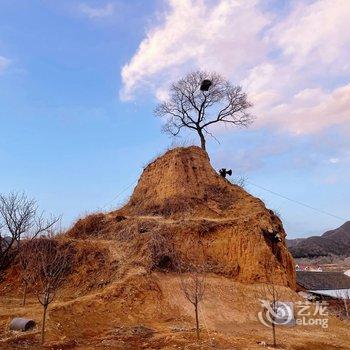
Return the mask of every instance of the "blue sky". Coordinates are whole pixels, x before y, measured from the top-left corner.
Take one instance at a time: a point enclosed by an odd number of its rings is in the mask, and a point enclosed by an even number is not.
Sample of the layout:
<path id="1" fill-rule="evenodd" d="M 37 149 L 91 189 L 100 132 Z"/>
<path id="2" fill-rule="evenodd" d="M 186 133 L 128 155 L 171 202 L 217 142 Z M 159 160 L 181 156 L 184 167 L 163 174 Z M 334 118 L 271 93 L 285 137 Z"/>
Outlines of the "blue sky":
<path id="1" fill-rule="evenodd" d="M 289 237 L 319 233 L 342 224 L 342 220 L 303 207 L 254 186 L 255 184 L 345 219 L 349 219 L 350 178 L 350 95 L 348 54 L 350 47 L 350 34 L 345 29 L 350 9 L 348 0 L 290 1 L 225 0 L 211 1 L 190 0 L 176 1 L 42 1 L 0 0 L 0 114 L 1 129 L 0 148 L 0 192 L 23 190 L 36 199 L 45 211 L 63 215 L 63 223 L 68 226 L 78 217 L 88 212 L 114 208 L 126 200 L 144 165 L 171 144 L 172 140 L 160 132 L 162 123 L 151 114 L 158 100 L 165 98 L 168 84 L 192 69 L 215 70 L 244 87 L 254 103 L 255 125 L 247 131 L 221 128 L 214 130 L 221 143 L 209 139 L 208 151 L 215 167 L 231 167 L 236 175 L 248 177 L 247 189 L 264 200 L 268 207 L 279 211 Z M 186 134 L 178 142 L 197 142 L 196 135 Z"/>

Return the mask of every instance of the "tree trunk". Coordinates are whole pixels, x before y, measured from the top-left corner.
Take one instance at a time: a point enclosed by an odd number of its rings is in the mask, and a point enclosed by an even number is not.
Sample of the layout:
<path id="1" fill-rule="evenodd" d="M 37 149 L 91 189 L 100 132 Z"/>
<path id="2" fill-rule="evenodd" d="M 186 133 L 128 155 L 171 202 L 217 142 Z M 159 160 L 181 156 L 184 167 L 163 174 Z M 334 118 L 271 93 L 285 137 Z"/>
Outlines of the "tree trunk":
<path id="1" fill-rule="evenodd" d="M 44 305 L 43 315 L 42 322 L 41 340 L 42 344 L 44 343 L 45 334 L 45 330 L 46 314 L 48 305 Z"/>
<path id="2" fill-rule="evenodd" d="M 276 293 L 275 286 L 276 285 L 272 284 L 272 307 L 273 315 L 271 315 L 272 323 L 272 327 L 273 343 L 273 347 L 276 348 L 277 346 L 276 341 L 276 337 L 275 320 L 275 316 L 277 313 L 277 298 Z M 275 253 L 275 248 L 274 246 L 273 252 Z"/>
<path id="3" fill-rule="evenodd" d="M 203 133 L 201 129 L 197 129 L 197 131 L 199 135 L 201 143 L 201 147 L 205 152 L 206 150 L 206 141 Z"/>
<path id="4" fill-rule="evenodd" d="M 27 288 L 27 282 L 24 282 L 24 288 L 22 302 L 22 306 L 25 306 L 26 302 Z"/>
<path id="5" fill-rule="evenodd" d="M 343 301 L 344 299 L 344 303 L 346 314 L 346 318 L 349 319 L 349 315 L 348 304 L 348 300 L 344 298 Z"/>
<path id="6" fill-rule="evenodd" d="M 197 341 L 199 341 L 200 337 L 199 321 L 198 312 L 198 304 L 199 303 L 195 304 L 195 313 L 196 325 L 196 329 Z"/>
<path id="7" fill-rule="evenodd" d="M 273 318 L 272 326 L 273 342 L 273 347 L 275 348 L 277 347 L 276 340 L 276 336 L 275 325 L 274 320 Z"/>

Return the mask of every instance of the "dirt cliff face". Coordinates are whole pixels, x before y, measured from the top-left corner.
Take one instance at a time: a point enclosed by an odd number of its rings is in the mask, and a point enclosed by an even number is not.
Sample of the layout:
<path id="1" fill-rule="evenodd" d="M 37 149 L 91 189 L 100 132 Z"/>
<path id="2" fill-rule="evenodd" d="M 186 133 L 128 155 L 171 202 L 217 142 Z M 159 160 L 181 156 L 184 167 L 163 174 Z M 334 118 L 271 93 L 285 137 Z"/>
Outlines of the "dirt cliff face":
<path id="1" fill-rule="evenodd" d="M 207 153 L 198 147 L 178 148 L 171 150 L 148 165 L 143 172 L 129 202 L 124 209 L 129 215 L 159 215 L 176 218 L 232 218 L 239 215 L 238 211 L 252 210 L 261 205 L 260 201 L 254 199 L 239 187 L 231 184 L 220 176 L 216 172 L 211 166 Z"/>
<path id="2" fill-rule="evenodd" d="M 294 262 L 285 244 L 285 234 L 281 221 L 272 211 L 267 209 L 262 201 L 252 196 L 240 187 L 219 176 L 211 166 L 207 153 L 197 147 L 189 147 L 170 150 L 147 166 L 144 170 L 128 203 L 122 208 L 106 215 L 99 214 L 80 221 L 68 234 L 75 237 L 90 235 L 117 239 L 129 252 L 128 264 L 144 266 L 147 270 L 166 269 L 173 269 L 179 266 L 203 266 L 206 271 L 232 277 L 241 282 L 252 282 L 272 280 L 276 283 L 294 288 L 295 284 Z"/>

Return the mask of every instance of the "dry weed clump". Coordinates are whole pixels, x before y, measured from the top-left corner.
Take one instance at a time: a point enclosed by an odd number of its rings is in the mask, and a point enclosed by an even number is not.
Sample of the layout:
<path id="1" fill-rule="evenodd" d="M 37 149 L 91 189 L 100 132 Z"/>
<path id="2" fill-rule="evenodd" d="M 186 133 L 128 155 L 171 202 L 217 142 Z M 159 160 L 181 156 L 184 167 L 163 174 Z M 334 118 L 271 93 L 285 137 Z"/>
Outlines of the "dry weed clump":
<path id="1" fill-rule="evenodd" d="M 205 220 L 199 220 L 196 224 L 197 226 L 195 227 L 196 231 L 199 237 L 203 237 L 208 235 L 211 234 L 215 233 L 217 229 L 219 229 L 222 225 L 221 223 Z"/>
<path id="2" fill-rule="evenodd" d="M 220 210 L 225 210 L 229 208 L 235 203 L 237 199 L 235 195 L 229 192 L 224 188 L 221 186 L 217 185 L 213 184 L 215 185 L 210 185 L 206 186 L 206 191 L 207 199 L 214 201 L 215 201 L 220 204 L 219 205 Z"/>
<path id="3" fill-rule="evenodd" d="M 86 237 L 93 236 L 103 233 L 106 228 L 106 223 L 105 214 L 101 213 L 95 213 L 89 215 L 83 219 L 79 219 L 76 223 L 67 233 L 68 236 L 76 238 L 82 238 Z"/>
<path id="4" fill-rule="evenodd" d="M 129 205 L 133 207 L 133 212 L 137 215 L 151 215 L 155 216 L 160 215 L 160 216 L 169 217 L 175 214 L 190 212 L 193 205 L 193 203 L 190 203 L 187 199 L 175 198 L 169 198 L 164 200 L 163 204 L 157 204 L 150 200 L 145 200 L 141 203 L 137 200 L 131 199 Z"/>
<path id="5" fill-rule="evenodd" d="M 129 242 L 131 241 L 139 235 L 139 226 L 137 222 L 131 222 L 125 225 L 120 225 L 120 228 L 116 230 L 116 237 L 119 241 L 124 242 Z"/>
<path id="6" fill-rule="evenodd" d="M 182 213 L 191 212 L 191 209 L 194 203 L 189 203 L 191 202 L 186 199 L 177 198 L 171 199 L 171 198 L 165 200 L 163 206 L 157 210 L 158 214 L 167 217 L 169 217 L 175 214 Z"/>
<path id="7" fill-rule="evenodd" d="M 129 242 L 140 236 L 144 235 L 149 232 L 153 231 L 157 227 L 158 223 L 154 220 L 139 220 L 135 219 L 133 220 L 131 219 L 127 221 L 119 222 L 114 228 L 115 237 L 122 242 Z"/>
<path id="8" fill-rule="evenodd" d="M 175 270 L 178 263 L 178 255 L 175 250 L 173 244 L 163 235 L 157 232 L 150 235 L 147 246 L 148 246 L 149 259 L 151 263 L 150 268 L 152 270 L 158 269 L 161 270 Z"/>

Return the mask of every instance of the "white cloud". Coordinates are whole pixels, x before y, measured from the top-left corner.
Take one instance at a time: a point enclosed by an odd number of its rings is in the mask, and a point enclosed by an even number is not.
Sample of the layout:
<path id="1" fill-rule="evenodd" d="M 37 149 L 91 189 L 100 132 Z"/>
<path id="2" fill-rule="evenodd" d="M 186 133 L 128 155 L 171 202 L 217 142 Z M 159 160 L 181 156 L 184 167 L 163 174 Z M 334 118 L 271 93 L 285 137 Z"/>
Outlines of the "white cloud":
<path id="1" fill-rule="evenodd" d="M 335 89 L 329 93 L 324 92 L 320 89 L 307 89 L 300 92 L 294 96 L 284 104 L 280 104 L 275 106 L 268 111 L 265 111 L 264 118 L 258 121 L 258 127 L 262 124 L 267 124 L 271 126 L 276 126 L 281 130 L 297 135 L 302 135 L 316 133 L 320 132 L 332 126 L 341 125 L 345 123 L 350 124 L 350 84 Z"/>
<path id="2" fill-rule="evenodd" d="M 219 1 L 212 5 L 201 0 L 169 0 L 169 9 L 164 15 L 163 23 L 153 28 L 147 33 L 146 37 L 140 44 L 138 50 L 129 63 L 122 68 L 122 77 L 124 86 L 120 96 L 124 99 L 131 99 L 140 87 L 158 87 L 165 84 L 170 80 L 178 77 L 180 73 L 198 67 L 209 70 L 214 69 L 222 73 L 231 75 L 232 71 L 242 71 L 246 67 L 250 67 L 265 56 L 265 46 L 258 37 L 260 32 L 269 22 L 269 18 L 257 10 L 255 0 L 236 1 L 224 0 Z"/>
<path id="3" fill-rule="evenodd" d="M 267 157 L 272 155 L 277 156 L 289 150 L 290 146 L 282 141 L 282 140 L 277 138 L 275 139 L 265 140 L 257 145 L 251 147 L 219 148 L 215 153 L 213 159 L 215 167 L 218 168 L 225 167 L 228 163 L 234 170 L 235 174 L 242 175 L 255 171 L 261 168 L 265 165 L 265 161 Z"/>
<path id="4" fill-rule="evenodd" d="M 83 3 L 79 5 L 79 11 L 86 16 L 92 19 L 98 19 L 108 17 L 114 14 L 115 10 L 115 8 L 114 4 L 110 3 L 105 4 L 104 6 L 98 7 L 93 7 L 87 4 Z"/>
<path id="5" fill-rule="evenodd" d="M 8 59 L 2 56 L 0 56 L 0 74 L 6 70 L 9 66 L 11 63 L 12 62 Z"/>
<path id="6" fill-rule="evenodd" d="M 348 28 L 348 18 L 350 18 L 350 0 L 317 0 L 305 2 L 299 1 L 294 2 L 290 13 L 283 17 L 262 9 L 260 5 L 264 1 L 254 0 L 221 0 L 217 1 L 191 0 L 168 0 L 169 7 L 162 17 L 162 22 L 150 29 L 135 54 L 122 70 L 123 89 L 120 94 L 122 99 L 131 99 L 146 88 L 158 98 L 165 98 L 167 84 L 192 69 L 205 69 L 219 71 L 235 82 L 243 85 L 255 105 L 254 112 L 257 117 L 256 128 L 267 127 L 296 135 L 302 135 L 322 132 L 333 126 L 350 125 L 350 65 L 349 61 L 350 43 L 350 32 Z"/>
<path id="7" fill-rule="evenodd" d="M 350 33 L 349 29 L 350 7 L 350 2 L 347 0 L 319 0 L 311 3 L 301 2 L 288 17 L 273 28 L 273 36 L 279 46 L 285 55 L 290 56 L 292 63 L 302 68 L 306 64 L 327 65 L 333 70 L 346 71 L 350 70 L 349 56 L 350 48 Z"/>

